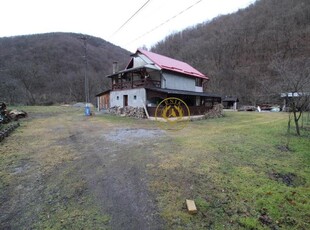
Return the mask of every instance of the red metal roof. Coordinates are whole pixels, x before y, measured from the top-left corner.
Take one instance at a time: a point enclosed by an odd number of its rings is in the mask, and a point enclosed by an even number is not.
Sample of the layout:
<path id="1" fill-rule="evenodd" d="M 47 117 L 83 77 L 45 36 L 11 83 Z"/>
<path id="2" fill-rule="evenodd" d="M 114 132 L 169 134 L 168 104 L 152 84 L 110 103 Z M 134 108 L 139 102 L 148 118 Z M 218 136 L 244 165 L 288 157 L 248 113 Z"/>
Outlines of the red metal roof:
<path id="1" fill-rule="evenodd" d="M 143 54 L 147 57 L 162 69 L 168 70 L 181 73 L 195 77 L 206 79 L 210 79 L 208 77 L 197 70 L 188 64 L 184 62 L 180 61 L 161 55 L 148 51 L 142 49 L 138 49 L 137 52 Z"/>

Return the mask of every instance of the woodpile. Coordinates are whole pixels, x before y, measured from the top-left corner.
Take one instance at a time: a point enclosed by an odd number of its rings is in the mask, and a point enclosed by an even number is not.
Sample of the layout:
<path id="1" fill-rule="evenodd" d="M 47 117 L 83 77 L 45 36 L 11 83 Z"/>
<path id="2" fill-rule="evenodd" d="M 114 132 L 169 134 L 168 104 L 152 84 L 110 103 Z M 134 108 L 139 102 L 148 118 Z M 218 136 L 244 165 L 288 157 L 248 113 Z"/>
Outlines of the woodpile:
<path id="1" fill-rule="evenodd" d="M 8 137 L 10 133 L 18 127 L 21 125 L 18 122 L 12 123 L 9 122 L 15 121 L 19 120 L 18 119 L 27 117 L 27 113 L 24 111 L 12 110 L 8 110 L 6 105 L 4 102 L 0 102 L 0 143 L 6 137 Z"/>
<path id="2" fill-rule="evenodd" d="M 114 106 L 114 107 L 109 108 L 108 112 L 113 115 L 122 115 L 123 113 L 123 108 L 118 106 Z"/>
<path id="3" fill-rule="evenodd" d="M 115 115 L 131 117 L 140 118 L 146 118 L 146 114 L 145 113 L 144 108 L 138 107 L 134 107 L 128 106 L 124 107 L 114 106 L 116 107 L 112 107 L 109 109 L 109 113 Z"/>
<path id="4" fill-rule="evenodd" d="M 17 121 L 18 119 L 27 117 L 27 113 L 25 111 L 21 110 L 20 111 L 15 109 L 13 110 L 8 110 L 6 104 L 4 102 L 0 102 L 0 124 L 4 124 L 8 123 L 12 121 Z"/>
<path id="5" fill-rule="evenodd" d="M 237 110 L 240 111 L 255 111 L 258 109 L 254 106 L 252 106 L 246 105 L 241 107 Z"/>
<path id="6" fill-rule="evenodd" d="M 15 109 L 10 111 L 9 112 L 9 116 L 10 116 L 12 120 L 16 121 L 22 118 L 26 118 L 28 116 L 26 112 L 22 110 L 19 110 L 21 111 Z"/>
<path id="7" fill-rule="evenodd" d="M 128 107 L 124 107 L 124 112 L 125 116 L 140 118 L 145 118 L 146 116 L 143 108 L 139 107 L 134 107 L 126 106 Z"/>
<path id="8" fill-rule="evenodd" d="M 13 132 L 16 128 L 20 126 L 20 124 L 19 123 L 16 123 L 8 125 L 6 127 L 1 129 L 0 132 L 0 143 L 3 139 L 4 140 L 5 137 L 8 137 L 11 132 Z"/>
<path id="9" fill-rule="evenodd" d="M 224 108 L 222 104 L 217 104 L 213 106 L 213 108 L 206 113 L 205 116 L 206 119 L 211 118 L 218 118 L 223 117 L 224 113 L 223 115 L 223 108 Z"/>

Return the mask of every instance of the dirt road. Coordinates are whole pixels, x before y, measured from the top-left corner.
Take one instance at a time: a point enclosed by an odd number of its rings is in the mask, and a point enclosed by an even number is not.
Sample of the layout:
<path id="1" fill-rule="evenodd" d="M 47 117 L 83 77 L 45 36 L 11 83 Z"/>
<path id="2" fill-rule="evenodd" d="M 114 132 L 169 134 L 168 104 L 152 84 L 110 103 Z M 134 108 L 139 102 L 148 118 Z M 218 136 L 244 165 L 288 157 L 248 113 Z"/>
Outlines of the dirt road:
<path id="1" fill-rule="evenodd" d="M 81 111 L 72 111 L 63 109 L 54 113 L 46 112 L 41 113 L 37 112 L 30 113 L 30 119 L 22 123 L 22 127 L 17 130 L 13 135 L 0 145 L 2 159 L 0 205 L 0 229 L 27 229 L 31 228 L 76 229 L 164 229 L 164 224 L 159 216 L 155 198 L 148 188 L 148 175 L 146 171 L 147 165 L 156 162 L 156 158 L 152 152 L 161 141 L 166 141 L 165 132 L 153 125 L 149 125 L 144 121 L 132 123 L 126 121 L 126 118 L 119 122 L 115 118 L 93 117 L 84 117 Z"/>

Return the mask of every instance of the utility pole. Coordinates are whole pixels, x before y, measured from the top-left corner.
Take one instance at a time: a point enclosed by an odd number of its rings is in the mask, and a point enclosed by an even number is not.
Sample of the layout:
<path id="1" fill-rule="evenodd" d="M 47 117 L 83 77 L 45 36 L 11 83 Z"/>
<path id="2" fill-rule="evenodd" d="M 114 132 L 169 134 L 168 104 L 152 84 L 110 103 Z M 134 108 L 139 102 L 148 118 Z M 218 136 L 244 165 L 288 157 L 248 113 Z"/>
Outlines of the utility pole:
<path id="1" fill-rule="evenodd" d="M 90 115 L 90 108 L 88 103 L 90 102 L 89 93 L 89 80 L 87 75 L 88 69 L 88 65 L 87 48 L 87 38 L 88 37 L 84 36 L 80 38 L 84 41 L 84 61 L 85 65 L 84 74 L 84 81 L 85 99 L 85 115 L 88 116 Z"/>

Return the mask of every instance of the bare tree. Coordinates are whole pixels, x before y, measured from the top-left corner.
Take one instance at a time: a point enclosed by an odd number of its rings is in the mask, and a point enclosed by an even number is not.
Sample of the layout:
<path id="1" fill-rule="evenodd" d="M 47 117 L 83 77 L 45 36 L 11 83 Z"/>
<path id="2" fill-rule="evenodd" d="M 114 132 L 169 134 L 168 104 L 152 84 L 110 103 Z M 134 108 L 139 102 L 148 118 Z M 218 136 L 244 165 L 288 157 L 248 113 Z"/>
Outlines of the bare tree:
<path id="1" fill-rule="evenodd" d="M 288 105 L 289 106 L 288 110 L 293 113 L 293 117 L 296 129 L 296 134 L 300 136 L 300 126 L 299 121 L 303 113 L 308 109 L 310 101 L 310 58 L 306 58 L 292 59 L 283 60 L 277 57 L 271 64 L 272 68 L 278 72 L 279 76 L 278 84 L 276 86 L 279 93 L 286 94 Z M 290 123 L 291 115 L 289 114 L 288 130 L 290 127 Z"/>
<path id="2" fill-rule="evenodd" d="M 43 90 L 43 81 L 41 81 L 41 77 L 38 66 L 36 65 L 27 65 L 19 64 L 12 66 L 9 70 L 9 75 L 11 76 L 20 82 L 24 89 L 25 95 L 23 95 L 27 98 L 28 104 L 32 105 L 36 104 L 37 101 L 36 94 L 41 93 L 37 90 L 39 89 Z"/>

